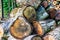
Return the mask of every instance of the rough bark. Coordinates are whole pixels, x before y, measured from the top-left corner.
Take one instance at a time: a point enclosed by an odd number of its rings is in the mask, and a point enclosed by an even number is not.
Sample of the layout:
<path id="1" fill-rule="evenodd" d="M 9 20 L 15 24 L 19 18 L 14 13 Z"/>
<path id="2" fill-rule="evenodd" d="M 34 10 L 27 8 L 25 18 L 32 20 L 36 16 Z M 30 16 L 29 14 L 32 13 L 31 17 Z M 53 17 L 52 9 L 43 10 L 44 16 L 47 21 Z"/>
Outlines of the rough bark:
<path id="1" fill-rule="evenodd" d="M 21 6 L 30 5 L 34 7 L 35 8 L 37 8 L 41 2 L 40 0 L 15 0 L 17 1 L 17 5 Z"/>
<path id="2" fill-rule="evenodd" d="M 57 28 L 47 34 L 43 39 L 46 40 L 60 40 L 60 27 Z"/>
<path id="3" fill-rule="evenodd" d="M 38 21 L 40 22 L 34 21 L 33 24 L 35 29 L 39 35 L 43 35 L 45 33 L 49 32 L 49 31 L 54 29 L 55 27 L 56 29 L 56 24 L 54 20 L 48 20 L 44 21 Z"/>

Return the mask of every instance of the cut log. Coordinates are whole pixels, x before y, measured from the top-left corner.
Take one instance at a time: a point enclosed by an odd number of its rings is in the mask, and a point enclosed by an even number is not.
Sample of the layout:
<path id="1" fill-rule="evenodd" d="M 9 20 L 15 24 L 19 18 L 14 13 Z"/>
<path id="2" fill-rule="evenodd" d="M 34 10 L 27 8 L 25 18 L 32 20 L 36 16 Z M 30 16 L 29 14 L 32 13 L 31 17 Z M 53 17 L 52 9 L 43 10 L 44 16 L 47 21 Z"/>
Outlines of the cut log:
<path id="1" fill-rule="evenodd" d="M 11 11 L 10 16 L 10 18 L 13 18 L 18 15 L 21 16 L 23 16 L 23 10 L 24 10 L 26 6 L 25 6 L 21 8 L 15 8 Z M 17 15 L 17 13 L 18 13 L 18 14 Z"/>
<path id="2" fill-rule="evenodd" d="M 56 20 L 60 20 L 60 10 L 58 10 L 55 18 Z"/>
<path id="3" fill-rule="evenodd" d="M 42 4 L 42 5 L 45 9 L 48 5 L 48 1 L 43 1 Z"/>
<path id="4" fill-rule="evenodd" d="M 57 4 L 57 0 L 55 1 L 53 1 L 53 5 L 56 5 Z"/>
<path id="5" fill-rule="evenodd" d="M 35 29 L 35 30 L 39 35 L 43 35 L 43 31 L 42 27 L 37 21 L 33 21 L 33 25 Z"/>
<path id="6" fill-rule="evenodd" d="M 60 26 L 60 21 L 57 21 L 57 25 Z"/>
<path id="7" fill-rule="evenodd" d="M 10 32 L 12 36 L 18 39 L 21 39 L 29 35 L 30 35 L 32 28 L 31 30 L 31 26 L 23 17 L 19 17 L 10 28 Z"/>
<path id="8" fill-rule="evenodd" d="M 41 2 L 40 0 L 16 0 L 17 6 L 22 6 L 22 7 L 26 5 L 30 5 L 34 7 L 34 8 L 38 8 L 38 7 Z"/>
<path id="9" fill-rule="evenodd" d="M 36 19 L 38 21 L 45 19 L 49 16 L 47 12 L 45 11 L 44 7 L 40 6 L 39 7 L 37 10 Z"/>
<path id="10" fill-rule="evenodd" d="M 27 6 L 23 12 L 24 17 L 25 16 L 27 20 L 31 21 L 31 22 L 36 19 L 36 12 L 34 8 L 30 6 L 28 6 L 28 8 Z"/>
<path id="11" fill-rule="evenodd" d="M 9 40 L 23 40 L 21 39 L 17 39 L 13 37 L 10 33 L 9 31 L 7 36 L 10 36 L 6 39 Z"/>
<path id="12" fill-rule="evenodd" d="M 51 18 L 55 18 L 56 12 L 56 10 L 52 5 L 48 4 L 49 5 L 45 8 L 48 13 L 50 17 Z"/>
<path id="13" fill-rule="evenodd" d="M 45 33 L 49 32 L 49 31 L 54 29 L 55 27 L 56 29 L 56 25 L 55 20 L 49 19 L 51 20 L 42 21 L 36 22 L 38 21 L 33 21 L 33 25 L 35 29 L 39 35 L 43 35 Z"/>
<path id="14" fill-rule="evenodd" d="M 55 18 L 56 13 L 56 9 L 54 8 L 49 8 L 48 13 L 50 16 L 50 18 Z"/>
<path id="15" fill-rule="evenodd" d="M 60 40 L 60 27 L 57 28 L 52 31 L 48 33 L 47 34 L 45 37 L 42 38 L 45 40 Z"/>
<path id="16" fill-rule="evenodd" d="M 33 39 L 30 40 L 42 40 L 42 38 L 38 35 L 37 35 L 31 38 Z"/>

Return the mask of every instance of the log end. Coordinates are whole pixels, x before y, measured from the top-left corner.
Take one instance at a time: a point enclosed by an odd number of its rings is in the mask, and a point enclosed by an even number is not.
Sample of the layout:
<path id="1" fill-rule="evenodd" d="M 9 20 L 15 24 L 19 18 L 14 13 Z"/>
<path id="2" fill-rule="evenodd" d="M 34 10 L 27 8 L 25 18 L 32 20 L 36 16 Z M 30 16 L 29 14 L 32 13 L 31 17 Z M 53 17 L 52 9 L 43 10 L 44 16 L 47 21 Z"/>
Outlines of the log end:
<path id="1" fill-rule="evenodd" d="M 37 34 L 42 35 L 43 35 L 43 30 L 41 25 L 39 25 L 41 24 L 36 21 L 34 21 L 33 24 L 34 27 L 37 32 Z"/>
<path id="2" fill-rule="evenodd" d="M 46 36 L 42 39 L 47 40 L 55 40 L 55 38 L 53 36 L 49 35 Z"/>
<path id="3" fill-rule="evenodd" d="M 42 40 L 40 36 L 35 36 L 31 39 L 34 40 Z"/>

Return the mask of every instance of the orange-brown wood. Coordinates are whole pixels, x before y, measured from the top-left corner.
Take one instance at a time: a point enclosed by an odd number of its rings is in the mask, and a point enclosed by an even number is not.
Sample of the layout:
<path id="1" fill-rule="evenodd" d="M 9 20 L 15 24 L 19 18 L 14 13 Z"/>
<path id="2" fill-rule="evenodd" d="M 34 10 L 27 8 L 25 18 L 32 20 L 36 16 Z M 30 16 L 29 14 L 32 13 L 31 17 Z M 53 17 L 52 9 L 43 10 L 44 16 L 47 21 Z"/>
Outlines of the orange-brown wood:
<path id="1" fill-rule="evenodd" d="M 41 26 L 37 21 L 33 21 L 33 24 L 36 30 L 39 35 L 43 35 L 43 30 Z"/>

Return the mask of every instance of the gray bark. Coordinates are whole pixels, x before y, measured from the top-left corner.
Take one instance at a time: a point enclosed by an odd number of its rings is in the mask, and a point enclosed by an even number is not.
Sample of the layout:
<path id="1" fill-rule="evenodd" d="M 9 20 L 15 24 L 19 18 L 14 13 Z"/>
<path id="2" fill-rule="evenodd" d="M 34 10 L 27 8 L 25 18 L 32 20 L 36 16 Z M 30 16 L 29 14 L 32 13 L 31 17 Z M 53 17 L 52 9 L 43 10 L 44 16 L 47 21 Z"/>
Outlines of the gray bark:
<path id="1" fill-rule="evenodd" d="M 51 30 L 55 29 L 56 27 L 56 25 L 55 20 L 50 19 L 50 20 L 43 21 L 39 21 L 39 23 L 40 23 L 43 30 L 43 34 L 50 31 Z"/>
<path id="2" fill-rule="evenodd" d="M 49 37 L 54 39 L 51 40 L 55 39 L 53 40 L 60 40 L 60 27 L 57 28 L 47 34 L 44 38 L 45 38 L 49 40 L 50 40 Z M 46 38 L 47 37 L 49 38 Z M 44 40 L 45 40 L 46 39 L 44 39 Z"/>

